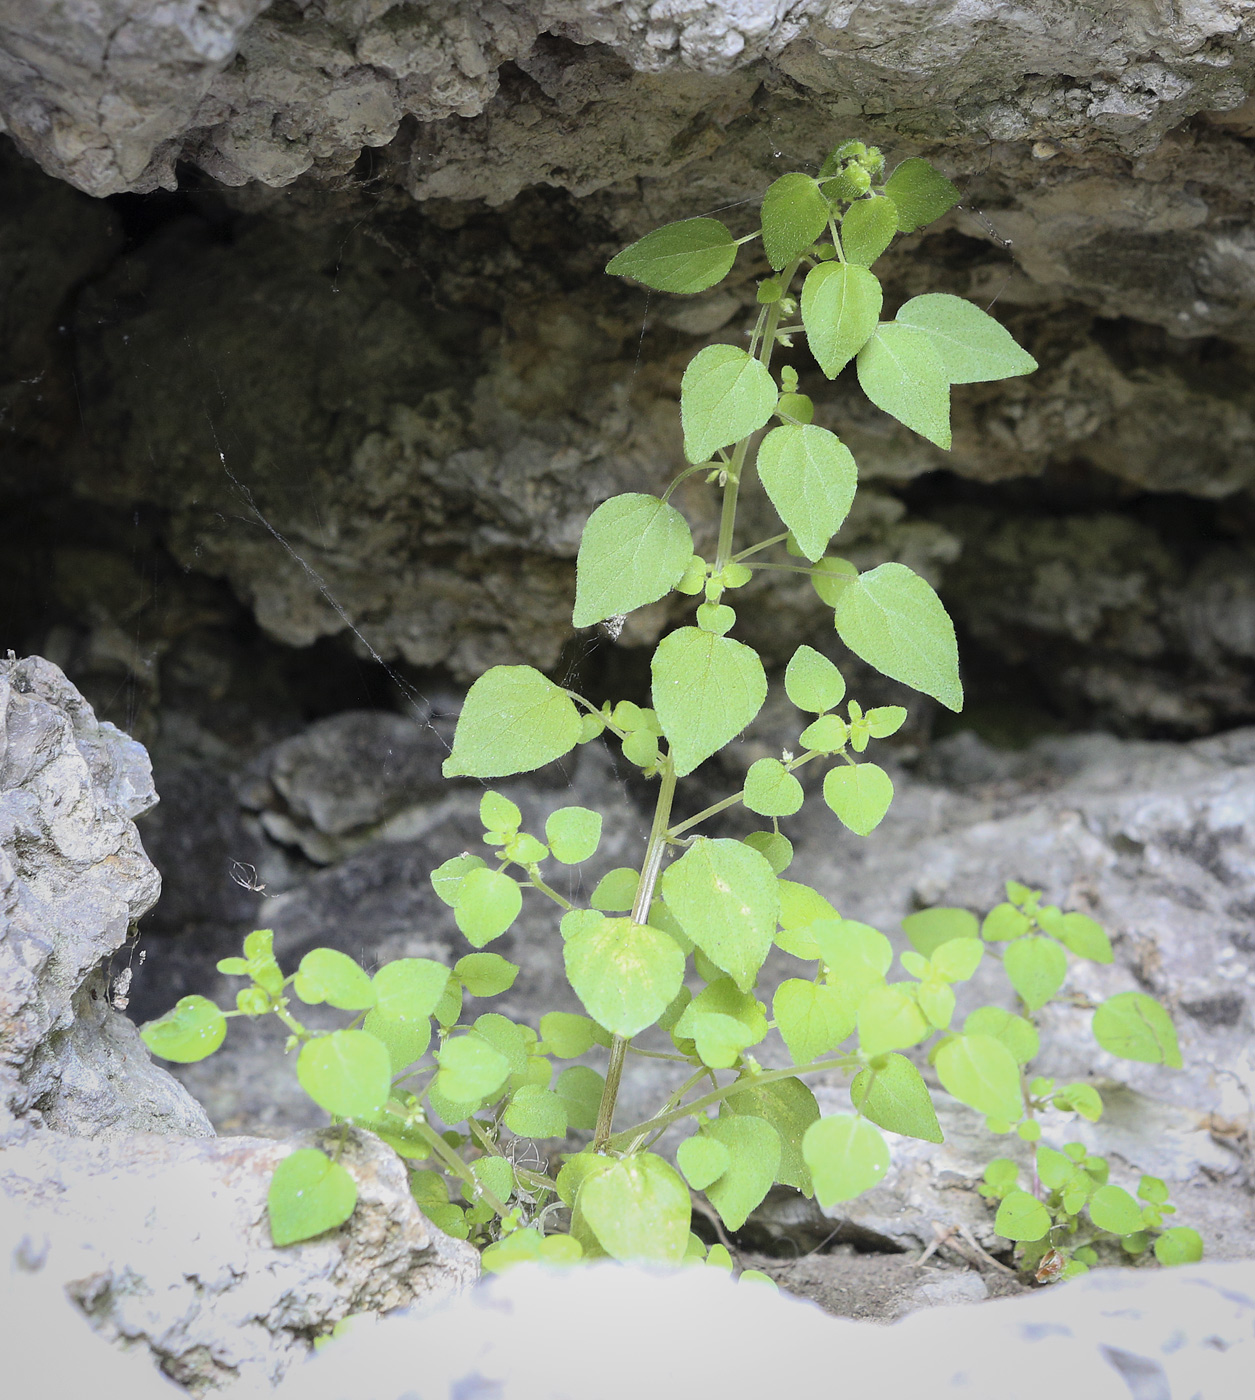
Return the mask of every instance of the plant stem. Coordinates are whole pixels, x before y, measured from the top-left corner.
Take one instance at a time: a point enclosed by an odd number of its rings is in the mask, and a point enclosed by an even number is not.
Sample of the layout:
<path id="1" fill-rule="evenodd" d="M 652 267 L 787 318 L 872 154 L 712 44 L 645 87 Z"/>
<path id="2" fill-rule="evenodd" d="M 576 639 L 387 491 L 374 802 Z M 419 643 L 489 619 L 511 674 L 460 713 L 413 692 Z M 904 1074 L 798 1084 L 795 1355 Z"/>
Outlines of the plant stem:
<path id="1" fill-rule="evenodd" d="M 667 846 L 667 830 L 677 781 L 673 759 L 669 753 L 660 767 L 660 785 L 643 865 L 631 914 L 633 923 L 646 924 Z M 595 1152 L 603 1150 L 611 1134 L 615 1107 L 630 1039 L 615 1034 L 612 1040 L 610 1057 L 603 1094 L 600 1103 L 592 1147 Z"/>
<path id="2" fill-rule="evenodd" d="M 542 879 L 537 871 L 533 870 L 529 872 L 531 876 L 530 885 L 557 903 L 566 911 L 570 911 L 574 906 L 562 896 L 555 891 Z"/>
<path id="3" fill-rule="evenodd" d="M 739 562 L 763 550 L 788 539 L 788 532 L 786 531 L 738 552 L 734 557 L 734 562 Z"/>
<path id="4" fill-rule="evenodd" d="M 744 789 L 703 810 L 694 816 L 672 828 L 667 833 L 668 840 L 674 840 L 691 828 L 726 810 L 744 799 Z M 820 755 L 819 751 L 808 751 L 785 766 L 791 772 L 804 765 Z"/>
<path id="5" fill-rule="evenodd" d="M 731 560 L 741 473 L 754 433 L 737 443 L 726 476 L 714 573 L 718 574 Z M 764 366 L 769 368 L 776 341 L 776 335 L 781 317 L 781 306 L 799 264 L 796 260 L 781 275 L 782 297 L 767 308 L 761 341 L 757 346 L 757 356 Z"/>
<path id="6" fill-rule="evenodd" d="M 732 1094 L 755 1086 L 759 1086 L 802 1074 L 818 1072 L 829 1069 L 850 1069 L 859 1062 L 853 1055 L 817 1061 L 805 1065 L 764 1072 L 748 1078 L 739 1078 L 676 1109 L 664 1112 L 634 1127 L 611 1135 L 604 1145 L 612 1148 L 663 1128 L 722 1100 Z"/>
<path id="7" fill-rule="evenodd" d="M 475 1196 L 480 1198 L 504 1219 L 510 1208 L 485 1186 L 479 1180 L 461 1158 L 427 1122 L 412 1121 L 409 1126 L 425 1140 L 448 1170 L 472 1188 Z"/>

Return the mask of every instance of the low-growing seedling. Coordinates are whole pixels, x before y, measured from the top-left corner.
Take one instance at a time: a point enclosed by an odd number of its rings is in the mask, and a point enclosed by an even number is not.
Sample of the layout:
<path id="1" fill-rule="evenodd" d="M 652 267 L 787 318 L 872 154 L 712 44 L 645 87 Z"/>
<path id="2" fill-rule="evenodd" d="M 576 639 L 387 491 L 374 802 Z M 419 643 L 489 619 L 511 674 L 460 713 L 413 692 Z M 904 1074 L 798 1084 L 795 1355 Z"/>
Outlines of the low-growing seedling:
<path id="1" fill-rule="evenodd" d="M 778 824 L 804 807 L 800 768 L 822 768 L 822 798 L 848 830 L 866 837 L 882 822 L 894 794 L 890 774 L 864 754 L 903 726 L 905 708 L 860 705 L 830 657 L 803 644 L 786 667 L 783 689 L 799 714 L 797 744 L 751 765 L 741 789 L 684 821 L 672 817 L 677 783 L 734 740 L 763 707 L 769 682 L 756 651 L 733 637 L 733 597 L 762 569 L 803 573 L 833 612 L 836 639 L 874 669 L 958 711 L 963 704 L 954 627 L 929 582 L 898 562 L 861 570 L 826 551 L 856 496 L 856 462 L 836 434 L 818 425 L 792 366 L 773 373 L 774 352 L 800 334 L 829 379 L 850 363 L 871 402 L 943 449 L 950 446 L 950 386 L 1027 374 L 1037 366 L 1001 325 L 969 301 L 941 292 L 912 297 L 886 322 L 874 264 L 896 236 L 924 227 L 958 202 L 958 190 L 922 159 L 904 160 L 886 180 L 880 152 L 850 140 L 832 152 L 817 175 L 785 174 L 764 195 L 760 230 L 739 240 L 715 218 L 692 218 L 656 230 L 614 257 L 607 270 L 671 294 L 703 293 L 727 276 L 741 246 L 760 236 L 771 274 L 761 278 L 748 345 L 717 343 L 698 351 L 683 375 L 680 404 L 686 467 L 661 498 L 634 492 L 608 499 L 587 520 L 578 554 L 574 625 L 609 624 L 674 592 L 698 600 L 692 622 L 666 633 L 652 656 L 652 707 L 622 701 L 597 707 L 529 666 L 494 666 L 467 693 L 444 774 L 490 779 L 532 771 L 607 736 L 657 789 L 653 821 L 639 867 L 612 870 L 577 908 L 545 879 L 546 864 L 581 865 L 598 851 L 602 816 L 576 805 L 552 812 L 542 833 L 526 831 L 518 805 L 492 789 L 481 798 L 485 853 L 453 855 L 430 878 L 473 950 L 453 965 L 405 957 L 368 974 L 340 951 L 313 949 L 289 975 L 277 964 L 269 931 L 255 931 L 219 971 L 247 979 L 231 1011 L 192 995 L 142 1032 L 151 1051 L 172 1061 L 199 1061 L 222 1045 L 229 1017 L 275 1015 L 288 1030 L 300 1085 L 335 1123 L 371 1130 L 409 1161 L 414 1197 L 438 1227 L 483 1245 L 485 1268 L 601 1257 L 733 1268 L 726 1247 L 706 1247 L 691 1229 L 692 1192 L 702 1192 L 728 1230 L 738 1230 L 776 1182 L 833 1206 L 873 1188 L 891 1164 L 885 1132 L 942 1142 L 926 1071 L 998 1132 L 1036 1144 L 1036 1180 L 1023 1190 L 1013 1160 L 992 1161 L 982 1190 L 998 1203 L 995 1226 L 1041 1279 L 1083 1272 L 1103 1235 L 1171 1264 L 1199 1257 L 1195 1232 L 1162 1224 L 1171 1210 L 1163 1183 L 1143 1177 L 1137 1202 L 1076 1142 L 1055 1150 L 1042 1143 L 1042 1114 L 1101 1115 L 1096 1087 L 1027 1077 L 1039 1044 L 1033 1018 L 1064 987 L 1069 956 L 1111 962 L 1108 936 L 1088 915 L 1041 904 L 1041 893 L 1016 884 L 982 923 L 966 909 L 924 909 L 903 921 L 911 948 L 898 959 L 882 931 L 844 917 L 814 888 L 786 877 L 794 851 Z M 566 975 L 586 1014 L 552 1010 L 535 1027 L 463 1006 L 508 991 L 520 968 L 486 947 L 513 926 L 527 897 L 557 904 Z M 303 1148 L 281 1162 L 270 1185 L 270 1223 L 277 1245 L 307 1239 L 346 1221 L 356 1206 L 354 1178 L 331 1154 Z M 1150 996 L 1123 992 L 1094 1009 L 1093 1034 L 1104 1050 L 1127 1059 L 1180 1066 L 1171 1019 Z M 645 1121 L 617 1128 L 615 1105 L 628 1054 L 683 1065 L 685 1078 Z M 699 473 L 722 500 L 714 558 L 697 555 L 689 524 L 670 499 L 679 480 Z M 956 990 L 988 956 L 1000 957 L 1021 1009 L 981 1006 L 955 1027 Z M 782 522 L 779 534 L 737 547 L 737 498 L 754 473 Z M 554 1172 L 524 1165 L 514 1139 L 559 1143 L 575 1130 L 591 1137 Z M 822 1115 L 803 1076 L 837 1070 L 851 1075 L 851 1111 Z M 744 840 L 702 834 L 710 820 L 739 803 L 764 824 Z M 773 946 L 799 964 L 765 1005 L 756 989 Z M 343 1029 L 313 1031 L 296 1018 L 294 1001 L 346 1012 Z M 672 1162 L 652 1149 L 668 1127 L 692 1123 Z M 789 1062 L 768 1067 L 751 1054 L 776 1030 Z M 670 1035 L 670 1051 L 633 1044 L 652 1027 Z"/>

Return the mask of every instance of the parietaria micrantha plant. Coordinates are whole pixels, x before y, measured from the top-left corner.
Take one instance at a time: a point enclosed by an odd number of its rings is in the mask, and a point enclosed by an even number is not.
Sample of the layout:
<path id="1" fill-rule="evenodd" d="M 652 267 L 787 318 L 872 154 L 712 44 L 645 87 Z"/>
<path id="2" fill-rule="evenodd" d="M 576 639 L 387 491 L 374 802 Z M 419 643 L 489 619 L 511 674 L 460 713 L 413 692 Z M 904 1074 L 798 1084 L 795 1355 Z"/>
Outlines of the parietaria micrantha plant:
<path id="1" fill-rule="evenodd" d="M 905 159 L 887 177 L 881 152 L 849 140 L 831 152 L 818 174 L 785 173 L 765 191 L 760 229 L 738 240 L 718 219 L 696 217 L 659 228 L 616 255 L 606 270 L 666 294 L 697 295 L 724 280 L 743 245 L 759 238 L 772 274 L 761 279 L 748 347 L 715 343 L 696 353 L 683 376 L 680 405 L 687 466 L 661 497 L 629 492 L 607 500 L 587 519 L 578 555 L 573 625 L 587 629 L 677 593 L 697 600 L 692 621 L 665 634 L 652 656 L 652 709 L 624 701 L 597 707 L 528 666 L 494 666 L 470 687 L 443 773 L 487 780 L 533 771 L 592 741 L 609 740 L 656 786 L 655 812 L 640 868 L 610 871 L 578 908 L 545 881 L 544 864 L 579 865 L 598 851 L 603 817 L 577 805 L 552 812 L 541 835 L 525 831 L 516 803 L 489 789 L 480 802 L 487 855 L 455 854 L 430 876 L 472 950 L 450 967 L 426 958 L 399 958 L 369 975 L 341 951 L 315 948 L 286 976 L 263 929 L 218 968 L 246 980 L 231 1011 L 192 995 L 142 1031 L 152 1053 L 178 1063 L 204 1059 L 222 1044 L 230 1017 L 275 1015 L 286 1027 L 300 1085 L 335 1123 L 373 1131 L 408 1161 L 414 1197 L 438 1228 L 481 1245 L 487 1270 L 530 1259 L 565 1265 L 597 1257 L 732 1269 L 725 1246 L 706 1246 L 691 1229 L 692 1192 L 702 1192 L 728 1232 L 736 1232 L 776 1182 L 832 1207 L 874 1187 L 891 1165 L 885 1132 L 942 1142 L 929 1087 L 909 1049 L 994 1132 L 1036 1144 L 1035 1171 L 1024 1186 L 1011 1158 L 991 1161 L 982 1188 L 1023 1268 L 1042 1281 L 1084 1273 L 1105 1239 L 1172 1264 L 1199 1259 L 1203 1242 L 1192 1229 L 1164 1224 L 1173 1211 L 1164 1182 L 1143 1176 L 1134 1198 L 1081 1143 L 1044 1144 L 1040 1118 L 1049 1109 L 1095 1121 L 1104 1109 L 1096 1087 L 1029 1076 L 1039 1043 L 1034 1017 L 1064 986 L 1070 956 L 1110 963 L 1110 941 L 1092 917 L 1041 903 L 1041 893 L 1014 882 L 982 923 L 967 909 L 928 908 L 903 920 L 911 948 L 897 960 L 884 933 L 841 915 L 817 890 L 785 876 L 794 852 L 777 823 L 803 808 L 802 766 L 823 766 L 822 799 L 849 830 L 868 837 L 894 797 L 890 775 L 863 755 L 906 721 L 901 706 L 861 707 L 832 660 L 803 644 L 786 667 L 783 689 L 799 713 L 796 749 L 752 763 L 741 790 L 679 823 L 671 816 L 677 783 L 738 737 L 763 706 L 769 684 L 758 654 L 735 637 L 734 597 L 760 568 L 807 572 L 845 648 L 881 673 L 959 712 L 963 702 L 954 627 L 930 584 L 893 561 L 865 571 L 825 552 L 856 497 L 856 461 L 837 435 L 815 424 L 793 368 L 772 372 L 773 352 L 798 334 L 830 380 L 851 363 L 870 402 L 942 449 L 950 448 L 950 387 L 1032 373 L 1037 364 L 985 310 L 946 292 L 914 296 L 886 321 L 874 265 L 895 237 L 925 227 L 959 202 L 958 189 L 923 159 Z M 463 1006 L 508 991 L 520 968 L 485 947 L 511 929 L 526 897 L 556 904 L 567 978 L 586 1015 L 552 1010 L 534 1027 Z M 356 1207 L 356 1182 L 334 1151 L 294 1150 L 276 1168 L 268 1197 L 275 1244 L 299 1242 L 345 1223 Z M 1151 996 L 1125 991 L 1093 1010 L 1093 1037 L 1114 1056 L 1180 1067 L 1172 1020 Z M 620 1128 L 614 1114 L 626 1056 L 636 1052 L 683 1064 L 688 1075 L 647 1120 Z M 688 522 L 669 499 L 679 481 L 700 473 L 723 500 L 714 558 L 697 556 Z M 987 957 L 1000 957 L 1021 1009 L 981 1006 L 955 1027 L 955 990 Z M 738 541 L 736 504 L 751 464 L 783 527 L 767 540 Z M 514 1139 L 563 1140 L 573 1129 L 590 1137 L 553 1175 L 523 1166 Z M 821 1115 L 805 1076 L 833 1070 L 850 1074 L 852 1111 Z M 763 819 L 744 841 L 701 834 L 706 822 L 737 803 Z M 773 945 L 798 962 L 767 1007 L 756 995 L 757 977 Z M 295 1015 L 293 1001 L 345 1011 L 344 1029 L 311 1031 Z M 749 1052 L 778 1030 L 791 1063 L 764 1067 Z M 650 1149 L 667 1127 L 692 1123 L 672 1163 Z M 653 1026 L 670 1034 L 673 1052 L 641 1051 L 632 1041 Z"/>

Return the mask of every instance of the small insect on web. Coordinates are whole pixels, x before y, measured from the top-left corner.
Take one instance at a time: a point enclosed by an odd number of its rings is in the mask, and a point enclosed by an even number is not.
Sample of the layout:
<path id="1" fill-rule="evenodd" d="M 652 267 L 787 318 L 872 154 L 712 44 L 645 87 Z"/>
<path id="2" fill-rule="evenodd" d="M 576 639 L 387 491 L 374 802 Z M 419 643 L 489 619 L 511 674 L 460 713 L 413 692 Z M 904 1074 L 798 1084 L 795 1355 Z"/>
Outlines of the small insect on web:
<path id="1" fill-rule="evenodd" d="M 612 641 L 617 641 L 623 630 L 626 622 L 626 615 L 617 615 L 606 620 L 600 624 L 605 635 Z"/>
<path id="2" fill-rule="evenodd" d="M 266 885 L 259 881 L 258 871 L 254 865 L 234 860 L 231 867 L 230 877 L 239 887 L 248 891 L 265 895 Z"/>

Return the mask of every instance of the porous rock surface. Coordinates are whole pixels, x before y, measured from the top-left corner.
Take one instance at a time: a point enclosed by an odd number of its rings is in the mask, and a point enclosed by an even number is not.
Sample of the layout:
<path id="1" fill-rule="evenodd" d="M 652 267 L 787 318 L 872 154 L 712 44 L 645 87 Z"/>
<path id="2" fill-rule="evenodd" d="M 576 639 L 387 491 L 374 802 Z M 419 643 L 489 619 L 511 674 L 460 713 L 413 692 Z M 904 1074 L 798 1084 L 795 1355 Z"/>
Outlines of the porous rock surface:
<path id="1" fill-rule="evenodd" d="M 922 290 L 947 290 L 995 307 L 1041 362 L 1035 376 L 956 392 L 954 452 L 935 450 L 796 358 L 824 424 L 842 432 L 869 486 L 836 549 L 866 566 L 897 556 L 937 581 L 967 635 L 1076 721 L 1186 736 L 1253 720 L 1251 319 L 1255 290 L 1251 8 L 1240 0 L 1161 5 L 886 3 L 637 3 L 552 0 L 433 5 L 231 0 L 162 6 L 117 0 L 109 6 L 0 7 L 0 114 L 17 145 L 52 174 L 94 194 L 172 186 L 181 159 L 189 198 L 126 246 L 99 204 L 49 189 L 28 163 L 4 162 L 16 196 L 2 216 L 17 315 L 14 352 L 0 352 L 0 400 L 12 437 L 13 492 L 51 520 L 93 503 L 88 549 L 22 538 L 1 568 L 35 594 L 51 575 L 62 624 L 32 623 L 26 640 L 113 695 L 125 683 L 151 711 L 193 674 L 209 688 L 248 689 L 253 673 L 221 633 L 232 610 L 207 584 L 221 578 L 268 637 L 298 649 L 335 636 L 359 653 L 473 677 L 497 662 L 554 666 L 569 638 L 574 553 L 587 511 L 618 490 L 657 490 L 682 463 L 675 401 L 682 364 L 711 336 L 733 339 L 754 298 L 752 250 L 725 287 L 697 299 L 646 297 L 603 276 L 604 263 L 624 242 L 667 219 L 717 211 L 741 234 L 763 189 L 782 169 L 813 168 L 836 137 L 858 131 L 898 158 L 923 151 L 960 183 L 964 205 L 882 261 L 890 305 Z M 755 583 L 772 624 L 751 638 L 772 662 L 828 623 L 808 589 L 779 574 Z M 974 485 L 964 510 L 909 487 L 943 469 Z M 714 528 L 711 499 L 695 485 L 681 497 L 704 548 Z M 650 643 L 669 618 L 659 606 L 633 616 L 619 644 Z M 137 606 L 147 569 L 164 578 L 165 609 Z M 119 542 L 138 506 L 144 560 Z M 764 503 L 748 491 L 744 526 L 756 530 Z"/>
<path id="2" fill-rule="evenodd" d="M 0 1210 L 10 1251 L 24 1239 L 44 1272 L 64 1289 L 100 1335 L 131 1350 L 147 1351 L 162 1371 L 196 1396 L 252 1379 L 270 1386 L 310 1351 L 313 1340 L 350 1314 L 430 1304 L 469 1286 L 478 1275 L 478 1256 L 473 1247 L 445 1236 L 425 1220 L 409 1192 L 405 1166 L 393 1152 L 369 1134 L 349 1135 L 339 1154 L 358 1186 L 358 1205 L 349 1225 L 299 1244 L 278 1249 L 271 1241 L 266 1211 L 267 1190 L 276 1165 L 296 1147 L 337 1148 L 325 1135 L 280 1143 L 250 1138 L 191 1139 L 138 1134 L 119 1142 L 100 1144 L 45 1131 L 0 1156 Z"/>
<path id="3" fill-rule="evenodd" d="M 151 1060 L 132 1022 L 111 1004 L 115 986 L 108 962 L 126 943 L 160 891 L 159 876 L 140 843 L 133 819 L 156 802 L 148 759 L 142 747 L 107 722 L 101 722 L 59 669 L 40 658 L 0 661 L 0 1143 L 24 1130 L 19 1120 L 102 1140 L 143 1130 L 208 1136 L 213 1132 L 200 1106 Z M 124 956 L 115 967 L 120 977 L 128 963 Z"/>
<path id="4" fill-rule="evenodd" d="M 603 1263 L 563 1274 L 523 1265 L 422 1320 L 389 1320 L 353 1333 L 289 1376 L 276 1394 L 288 1400 L 401 1400 L 416 1394 L 495 1397 L 499 1400 L 560 1400 L 577 1394 L 592 1400 L 626 1400 L 644 1393 L 660 1395 L 808 1393 L 837 1386 L 867 1393 L 954 1395 L 969 1400 L 1053 1400 L 1062 1382 L 1090 1400 L 1189 1396 L 1204 1400 L 1227 1400 L 1247 1388 L 1255 1341 L 1255 1265 L 1244 1263 L 1178 1269 L 1102 1271 L 1024 1298 L 921 1312 L 888 1327 L 825 1317 L 815 1306 L 733 1282 L 713 1269 L 690 1269 L 662 1277 Z"/>

